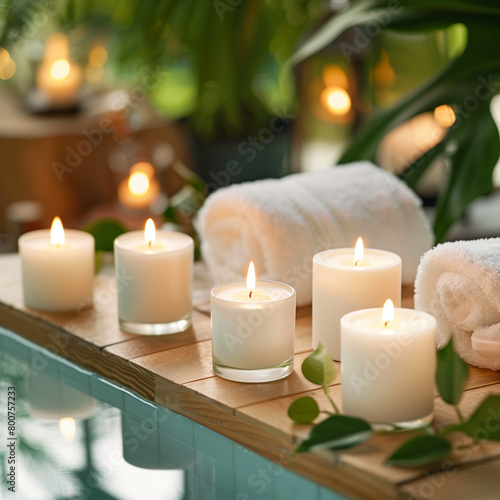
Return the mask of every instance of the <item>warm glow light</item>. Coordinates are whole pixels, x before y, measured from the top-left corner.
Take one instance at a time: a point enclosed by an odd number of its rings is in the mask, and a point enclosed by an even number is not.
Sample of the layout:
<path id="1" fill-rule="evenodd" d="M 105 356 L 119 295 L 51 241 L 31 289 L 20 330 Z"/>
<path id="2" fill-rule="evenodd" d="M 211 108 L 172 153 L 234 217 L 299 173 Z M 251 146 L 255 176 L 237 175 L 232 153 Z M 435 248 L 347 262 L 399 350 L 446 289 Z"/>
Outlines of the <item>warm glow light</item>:
<path id="1" fill-rule="evenodd" d="M 7 80 L 11 78 L 15 75 L 16 71 L 16 66 L 8 51 L 0 46 L 0 79 Z"/>
<path id="2" fill-rule="evenodd" d="M 326 105 L 328 110 L 332 113 L 336 115 L 344 115 L 348 113 L 351 107 L 351 100 L 347 91 L 339 87 L 328 87 L 322 91 L 322 100 Z"/>
<path id="3" fill-rule="evenodd" d="M 255 290 L 256 284 L 256 280 L 255 269 L 253 261 L 251 261 L 249 265 L 247 276 L 246 288 L 249 293 L 249 294 L 250 299 L 252 294 Z"/>
<path id="4" fill-rule="evenodd" d="M 324 67 L 322 71 L 323 78 L 324 84 L 328 87 L 338 87 L 346 89 L 349 84 L 347 76 L 344 70 L 336 64 L 331 64 Z"/>
<path id="5" fill-rule="evenodd" d="M 76 432 L 76 424 L 75 419 L 71 418 L 61 418 L 59 421 L 59 428 L 62 435 L 65 441 L 70 443 L 73 442 Z"/>
<path id="6" fill-rule="evenodd" d="M 146 175 L 150 181 L 154 176 L 154 172 L 155 174 L 154 168 L 150 163 L 141 161 L 136 163 L 131 167 L 130 172 L 131 174 L 136 172 L 140 172 Z"/>
<path id="7" fill-rule="evenodd" d="M 361 237 L 359 237 L 356 243 L 354 253 L 354 264 L 355 266 L 363 260 L 364 254 L 364 250 L 363 241 Z"/>
<path id="8" fill-rule="evenodd" d="M 52 223 L 50 235 L 51 245 L 64 245 L 65 241 L 65 235 L 62 223 L 60 217 L 55 217 Z"/>
<path id="9" fill-rule="evenodd" d="M 68 61 L 64 59 L 60 59 L 55 61 L 52 66 L 50 72 L 51 77 L 56 80 L 62 80 L 68 77 L 70 70 L 70 65 Z"/>
<path id="10" fill-rule="evenodd" d="M 89 64 L 94 67 L 99 67 L 103 66 L 107 59 L 108 55 L 106 49 L 102 46 L 96 46 L 91 49 L 89 56 Z"/>
<path id="11" fill-rule="evenodd" d="M 446 105 L 442 105 L 435 108 L 434 113 L 434 120 L 441 126 L 446 128 L 451 127 L 454 123 L 456 118 L 455 114 L 453 110 L 450 106 Z"/>
<path id="12" fill-rule="evenodd" d="M 391 299 L 387 299 L 384 305 L 382 315 L 382 320 L 385 326 L 387 327 L 390 321 L 394 320 L 394 307 L 393 303 Z"/>
<path id="13" fill-rule="evenodd" d="M 129 191 L 134 195 L 139 196 L 143 195 L 149 190 L 150 182 L 148 177 L 144 172 L 136 171 L 131 174 L 128 181 Z"/>
<path id="14" fill-rule="evenodd" d="M 153 246 L 155 242 L 155 235 L 156 231 L 155 229 L 155 225 L 152 219 L 151 218 L 147 220 L 145 227 L 144 236 L 146 245 L 151 246 Z"/>

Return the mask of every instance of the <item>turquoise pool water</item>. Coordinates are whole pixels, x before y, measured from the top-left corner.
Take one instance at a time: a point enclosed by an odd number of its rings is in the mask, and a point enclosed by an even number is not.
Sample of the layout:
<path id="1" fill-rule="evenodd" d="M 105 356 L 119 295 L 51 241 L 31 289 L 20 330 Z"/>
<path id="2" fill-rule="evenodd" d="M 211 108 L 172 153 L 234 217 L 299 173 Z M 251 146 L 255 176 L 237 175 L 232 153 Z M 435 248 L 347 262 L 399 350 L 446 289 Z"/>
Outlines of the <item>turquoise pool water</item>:
<path id="1" fill-rule="evenodd" d="M 277 463 L 271 462 L 217 433 L 165 408 L 147 401 L 135 393 L 67 361 L 7 330 L 0 327 L 0 498 L 20 500 L 212 500 L 345 500 L 342 496 L 290 472 Z"/>

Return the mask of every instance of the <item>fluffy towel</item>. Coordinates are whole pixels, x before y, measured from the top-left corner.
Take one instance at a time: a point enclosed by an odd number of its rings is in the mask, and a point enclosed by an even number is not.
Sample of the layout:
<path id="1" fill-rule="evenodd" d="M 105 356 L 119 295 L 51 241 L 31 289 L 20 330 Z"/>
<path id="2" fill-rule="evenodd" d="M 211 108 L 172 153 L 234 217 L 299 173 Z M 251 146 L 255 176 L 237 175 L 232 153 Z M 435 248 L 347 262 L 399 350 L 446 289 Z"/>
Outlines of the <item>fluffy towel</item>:
<path id="1" fill-rule="evenodd" d="M 202 242 L 202 254 L 215 281 L 219 283 L 244 278 L 250 260 L 254 261 L 258 278 L 286 282 L 297 290 L 297 305 L 310 305 L 312 294 L 312 258 L 314 254 L 325 249 L 340 247 L 353 247 L 358 237 L 362 235 L 366 247 L 390 250 L 400 255 L 403 261 L 403 283 L 413 283 L 421 255 L 432 246 L 433 237 L 417 196 L 403 183 L 387 172 L 366 162 L 327 169 L 319 172 L 296 174 L 278 180 L 272 179 L 236 185 L 221 189 L 209 196 L 199 214 L 197 225 Z"/>
<path id="2" fill-rule="evenodd" d="M 415 308 L 432 314 L 437 319 L 437 339 L 439 347 L 445 346 L 453 333 L 455 351 L 467 362 L 477 366 L 496 370 L 500 370 L 500 238 L 461 241 L 439 245 L 425 254 L 419 266 L 415 286 Z"/>

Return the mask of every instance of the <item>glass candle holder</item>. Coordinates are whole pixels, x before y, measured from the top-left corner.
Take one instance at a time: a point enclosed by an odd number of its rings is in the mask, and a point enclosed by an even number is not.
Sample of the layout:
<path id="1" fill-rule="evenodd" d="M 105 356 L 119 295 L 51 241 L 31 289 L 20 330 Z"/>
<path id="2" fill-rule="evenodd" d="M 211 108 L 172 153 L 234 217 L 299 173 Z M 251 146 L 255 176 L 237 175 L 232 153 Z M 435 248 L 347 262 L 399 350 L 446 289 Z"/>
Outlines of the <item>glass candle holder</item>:
<path id="1" fill-rule="evenodd" d="M 251 295 L 248 291 L 245 281 L 229 283 L 214 287 L 211 292 L 211 317 L 213 368 L 215 374 L 230 380 L 251 383 L 267 382 L 287 377 L 293 370 L 296 296 L 295 289 L 285 284 L 270 281 L 258 280 Z"/>
<path id="2" fill-rule="evenodd" d="M 432 420 L 434 410 L 436 354 L 436 323 L 435 318 L 425 313 L 408 309 L 395 309 L 393 319 L 384 321 L 382 317 L 382 307 L 351 312 L 341 319 L 342 379 L 342 407 L 346 414 L 357 416 L 376 424 L 383 424 L 387 423 L 409 428 L 425 425 Z"/>
<path id="3" fill-rule="evenodd" d="M 154 244 L 149 245 L 144 242 L 144 232 L 135 231 L 124 234 L 114 240 L 115 269 L 118 291 L 118 307 L 119 321 L 121 328 L 132 333 L 154 335 L 179 333 L 189 328 L 191 324 L 194 245 L 192 238 L 182 233 L 161 230 L 156 232 Z"/>

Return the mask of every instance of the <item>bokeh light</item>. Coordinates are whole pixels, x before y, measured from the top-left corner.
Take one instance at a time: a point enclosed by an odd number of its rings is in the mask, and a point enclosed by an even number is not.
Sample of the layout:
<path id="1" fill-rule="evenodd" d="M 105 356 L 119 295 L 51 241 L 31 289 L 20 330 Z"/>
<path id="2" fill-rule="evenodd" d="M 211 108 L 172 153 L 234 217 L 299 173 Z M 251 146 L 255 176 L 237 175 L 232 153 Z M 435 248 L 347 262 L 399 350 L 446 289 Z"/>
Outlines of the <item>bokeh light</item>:
<path id="1" fill-rule="evenodd" d="M 350 111 L 351 107 L 351 100 L 349 95 L 347 91 L 339 87 L 328 87 L 323 90 L 321 95 L 321 99 L 326 108 L 334 115 L 345 115 Z"/>
<path id="2" fill-rule="evenodd" d="M 453 110 L 450 106 L 446 105 L 442 105 L 435 108 L 434 113 L 434 121 L 441 126 L 446 128 L 451 127 L 454 123 L 456 118 L 455 114 Z"/>
<path id="3" fill-rule="evenodd" d="M 128 183 L 129 189 L 131 193 L 138 196 L 143 195 L 148 191 L 150 182 L 148 177 L 145 173 L 140 171 L 136 171 L 131 174 L 129 178 Z"/>
<path id="4" fill-rule="evenodd" d="M 68 61 L 64 59 L 60 59 L 55 61 L 51 68 L 50 73 L 52 78 L 56 80 L 63 80 L 69 75 L 70 71 L 70 65 Z"/>

